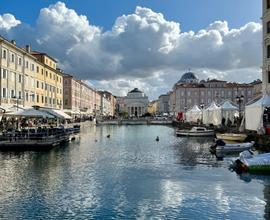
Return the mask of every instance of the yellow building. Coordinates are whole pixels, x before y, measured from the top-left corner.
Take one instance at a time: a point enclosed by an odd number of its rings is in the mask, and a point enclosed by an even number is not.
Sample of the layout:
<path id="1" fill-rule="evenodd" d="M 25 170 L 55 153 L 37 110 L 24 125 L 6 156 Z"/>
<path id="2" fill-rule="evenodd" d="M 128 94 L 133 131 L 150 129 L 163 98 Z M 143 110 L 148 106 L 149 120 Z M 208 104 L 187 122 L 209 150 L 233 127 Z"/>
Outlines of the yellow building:
<path id="1" fill-rule="evenodd" d="M 29 107 L 36 105 L 43 107 L 48 107 L 58 109 L 62 109 L 63 101 L 63 77 L 61 72 L 57 70 L 57 61 L 45 53 L 33 51 L 32 53 L 30 46 L 28 44 L 24 49 L 17 46 L 14 40 L 10 42 L 2 37 L 0 37 L 0 74 L 1 72 L 0 81 L 0 104 L 3 108 L 3 105 L 14 104 Z"/>
<path id="2" fill-rule="evenodd" d="M 37 97 L 38 102 L 40 106 L 50 107 L 51 108 L 62 109 L 63 101 L 63 76 L 61 72 L 62 71 L 57 70 L 56 65 L 57 65 L 57 61 L 45 53 L 38 52 L 34 50 L 31 54 L 36 57 L 38 62 L 41 69 L 38 70 L 37 79 L 37 83 L 36 87 L 38 88 L 39 93 Z"/>
<path id="3" fill-rule="evenodd" d="M 158 112 L 157 111 L 158 100 L 153 100 L 155 101 L 151 101 L 148 105 L 148 113 L 152 114 L 150 115 L 154 115 Z"/>

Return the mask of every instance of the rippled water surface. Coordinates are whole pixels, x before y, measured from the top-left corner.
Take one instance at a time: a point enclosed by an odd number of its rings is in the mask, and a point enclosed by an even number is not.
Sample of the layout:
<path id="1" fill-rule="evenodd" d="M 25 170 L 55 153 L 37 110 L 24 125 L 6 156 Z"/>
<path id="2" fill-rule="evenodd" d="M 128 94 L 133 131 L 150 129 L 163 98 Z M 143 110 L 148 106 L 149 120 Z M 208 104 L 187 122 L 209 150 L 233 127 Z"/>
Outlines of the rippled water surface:
<path id="1" fill-rule="evenodd" d="M 270 190 L 270 179 L 262 176 L 238 176 L 227 169 L 233 157 L 226 158 L 222 161 L 218 161 L 208 151 L 211 140 L 203 138 L 175 138 L 174 129 L 166 126 L 110 126 L 96 127 L 84 124 L 79 139 L 68 145 L 56 148 L 48 152 L 0 153 L 0 219 L 256 219 L 269 218 Z M 160 136 L 160 142 L 155 141 L 156 136 Z M 111 134 L 111 138 L 106 138 L 107 134 Z"/>

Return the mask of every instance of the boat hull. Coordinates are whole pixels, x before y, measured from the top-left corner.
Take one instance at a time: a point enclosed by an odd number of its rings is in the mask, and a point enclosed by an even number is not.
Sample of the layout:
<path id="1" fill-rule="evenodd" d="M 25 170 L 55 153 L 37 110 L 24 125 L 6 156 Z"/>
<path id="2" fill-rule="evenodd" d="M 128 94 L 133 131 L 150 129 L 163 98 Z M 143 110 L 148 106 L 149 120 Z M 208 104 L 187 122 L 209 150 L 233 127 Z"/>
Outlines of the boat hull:
<path id="1" fill-rule="evenodd" d="M 251 143 L 246 143 L 244 144 L 227 144 L 224 146 L 217 146 L 216 148 L 216 152 L 229 153 L 239 153 L 245 150 L 250 150 L 253 146 L 253 144 Z"/>
<path id="2" fill-rule="evenodd" d="M 188 132 L 182 131 L 176 131 L 176 135 L 178 136 L 182 136 L 195 137 L 207 137 L 214 136 L 214 131 L 200 132 L 194 132 L 186 131 Z"/>
<path id="3" fill-rule="evenodd" d="M 231 141 L 237 141 L 242 142 L 246 139 L 247 135 L 245 134 L 228 134 L 230 133 L 221 134 L 217 133 L 219 134 L 216 134 L 217 139 L 219 139 Z"/>

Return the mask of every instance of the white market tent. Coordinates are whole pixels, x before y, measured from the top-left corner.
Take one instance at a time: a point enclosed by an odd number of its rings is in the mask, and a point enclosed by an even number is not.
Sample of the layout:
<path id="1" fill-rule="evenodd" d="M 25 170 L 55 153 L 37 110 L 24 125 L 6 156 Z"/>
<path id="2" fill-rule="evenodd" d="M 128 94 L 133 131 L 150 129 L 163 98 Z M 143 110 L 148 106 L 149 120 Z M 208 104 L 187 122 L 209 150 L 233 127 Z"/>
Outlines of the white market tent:
<path id="1" fill-rule="evenodd" d="M 213 101 L 210 106 L 206 108 L 203 112 L 203 124 L 207 124 L 220 125 L 221 123 L 222 118 L 221 113 L 221 107 L 218 107 L 214 101 Z"/>
<path id="2" fill-rule="evenodd" d="M 270 107 L 270 96 L 269 96 L 265 94 L 262 98 L 255 102 L 249 105 L 245 106 L 245 126 L 247 130 L 249 130 L 260 131 L 263 127 L 263 117 L 264 111 L 266 107 Z"/>
<path id="3" fill-rule="evenodd" d="M 229 118 L 232 123 L 234 121 L 234 117 L 237 116 L 238 118 L 239 114 L 239 109 L 229 101 L 228 100 L 226 101 L 222 104 L 220 108 L 221 112 L 221 118 L 225 118 L 226 122 L 225 122 L 226 124 Z"/>
<path id="4" fill-rule="evenodd" d="M 202 118 L 202 110 L 196 105 L 195 104 L 192 108 L 185 113 L 185 118 L 187 122 L 197 122 L 199 118 L 200 121 Z"/>
<path id="5" fill-rule="evenodd" d="M 36 118 L 50 118 L 50 119 L 54 118 L 54 116 L 45 112 L 38 110 L 37 110 L 33 108 L 28 108 L 30 109 L 24 109 L 17 111 L 9 113 L 6 113 L 5 116 L 14 117 L 19 117 Z"/>

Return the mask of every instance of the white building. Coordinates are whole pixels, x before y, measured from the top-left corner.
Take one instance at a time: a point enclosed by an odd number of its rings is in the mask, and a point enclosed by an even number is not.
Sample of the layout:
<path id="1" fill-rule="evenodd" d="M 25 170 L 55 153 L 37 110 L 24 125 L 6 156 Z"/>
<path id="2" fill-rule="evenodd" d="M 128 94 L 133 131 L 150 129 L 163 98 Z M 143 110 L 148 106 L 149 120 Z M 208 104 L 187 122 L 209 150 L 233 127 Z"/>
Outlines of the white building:
<path id="1" fill-rule="evenodd" d="M 157 106 L 157 113 L 160 114 L 169 113 L 169 107 L 170 97 L 170 93 L 166 94 L 163 94 L 159 96 Z"/>
<path id="2" fill-rule="evenodd" d="M 120 111 L 127 112 L 130 117 L 136 116 L 134 117 L 139 117 L 147 113 L 148 105 L 149 101 L 147 96 L 141 91 L 137 88 L 136 88 L 132 90 L 124 97 L 124 109 Z"/>

